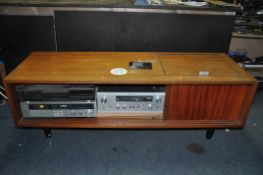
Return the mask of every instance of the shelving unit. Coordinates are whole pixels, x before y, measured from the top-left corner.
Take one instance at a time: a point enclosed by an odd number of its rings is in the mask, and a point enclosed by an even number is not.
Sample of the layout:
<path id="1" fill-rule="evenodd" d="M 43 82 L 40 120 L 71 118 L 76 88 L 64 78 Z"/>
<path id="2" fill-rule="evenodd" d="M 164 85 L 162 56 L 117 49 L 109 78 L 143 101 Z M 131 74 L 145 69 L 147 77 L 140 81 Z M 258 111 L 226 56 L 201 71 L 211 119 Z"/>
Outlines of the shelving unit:
<path id="1" fill-rule="evenodd" d="M 259 1 L 250 1 L 245 0 L 241 1 L 242 8 L 243 9 L 238 12 L 235 20 L 234 35 L 234 36 L 241 37 L 242 37 L 263 38 L 263 3 Z"/>

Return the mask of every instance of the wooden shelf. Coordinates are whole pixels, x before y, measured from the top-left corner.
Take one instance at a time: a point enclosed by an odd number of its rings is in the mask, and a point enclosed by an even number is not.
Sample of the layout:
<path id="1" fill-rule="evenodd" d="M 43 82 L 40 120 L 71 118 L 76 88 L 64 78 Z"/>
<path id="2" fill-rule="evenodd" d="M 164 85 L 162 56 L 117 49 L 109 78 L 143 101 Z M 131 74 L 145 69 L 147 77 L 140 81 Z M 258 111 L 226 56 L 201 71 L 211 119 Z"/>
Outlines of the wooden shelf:
<path id="1" fill-rule="evenodd" d="M 153 120 L 147 119 L 149 120 L 137 119 L 109 119 L 87 118 L 78 118 L 56 119 L 29 119 L 21 118 L 18 123 L 19 128 L 20 127 L 46 128 L 109 128 L 122 129 L 127 128 L 129 129 L 136 128 L 140 129 L 145 128 L 151 129 L 152 128 L 166 129 L 164 128 L 216 128 L 241 127 L 242 123 L 238 120 L 183 120 L 177 121 L 179 120 Z"/>

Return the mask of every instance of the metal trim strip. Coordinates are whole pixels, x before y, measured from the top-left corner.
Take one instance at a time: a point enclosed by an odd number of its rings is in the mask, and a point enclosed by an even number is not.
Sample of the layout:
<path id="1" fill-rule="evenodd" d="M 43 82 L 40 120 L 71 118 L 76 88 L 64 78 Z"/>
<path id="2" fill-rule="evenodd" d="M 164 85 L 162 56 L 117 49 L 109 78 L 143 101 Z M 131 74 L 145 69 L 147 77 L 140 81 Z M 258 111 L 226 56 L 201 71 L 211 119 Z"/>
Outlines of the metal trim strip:
<path id="1" fill-rule="evenodd" d="M 176 10 L 164 9 L 152 9 L 132 8 L 113 8 L 93 7 L 24 7 L 4 6 L 0 6 L 0 15 L 12 15 L 33 16 L 54 16 L 55 11 L 91 11 L 112 12 L 121 12 L 142 13 L 161 13 L 180 14 L 184 14 L 205 15 L 218 15 L 229 16 L 233 16 L 237 13 L 236 12 L 230 11 L 215 11 L 195 10 L 182 10 L 174 9 Z"/>

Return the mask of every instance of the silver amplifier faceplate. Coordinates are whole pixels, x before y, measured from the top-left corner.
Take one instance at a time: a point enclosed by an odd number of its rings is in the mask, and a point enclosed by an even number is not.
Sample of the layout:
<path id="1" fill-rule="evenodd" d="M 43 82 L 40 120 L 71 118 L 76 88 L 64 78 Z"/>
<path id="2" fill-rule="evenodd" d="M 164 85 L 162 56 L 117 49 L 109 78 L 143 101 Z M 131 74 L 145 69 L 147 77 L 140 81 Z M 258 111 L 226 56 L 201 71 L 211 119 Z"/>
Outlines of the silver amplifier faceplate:
<path id="1" fill-rule="evenodd" d="M 51 118 L 70 117 L 96 117 L 96 111 L 97 113 L 96 106 L 96 102 L 94 101 L 24 101 L 20 102 L 21 111 L 24 118 Z"/>
<path id="2" fill-rule="evenodd" d="M 112 113 L 116 114 L 121 113 L 119 114 L 126 113 L 124 114 L 132 113 L 132 114 L 136 113 L 136 112 L 141 114 L 154 113 L 163 113 L 164 101 L 165 96 L 165 92 L 129 92 L 97 92 L 97 99 L 98 115 L 103 114 Z"/>

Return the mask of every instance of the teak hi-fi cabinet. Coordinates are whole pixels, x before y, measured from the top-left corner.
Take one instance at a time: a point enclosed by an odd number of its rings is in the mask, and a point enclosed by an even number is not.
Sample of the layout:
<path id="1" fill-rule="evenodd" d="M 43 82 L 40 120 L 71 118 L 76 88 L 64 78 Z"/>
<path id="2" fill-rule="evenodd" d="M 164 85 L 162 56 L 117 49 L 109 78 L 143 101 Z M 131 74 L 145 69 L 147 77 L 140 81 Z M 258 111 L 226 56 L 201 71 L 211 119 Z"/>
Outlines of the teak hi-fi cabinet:
<path id="1" fill-rule="evenodd" d="M 227 55 L 219 53 L 179 53 L 163 52 L 159 53 L 149 52 L 33 52 L 17 67 L 5 78 L 4 83 L 9 100 L 9 106 L 13 115 L 13 119 L 17 127 L 56 128 L 213 128 L 239 128 L 243 126 L 245 122 L 257 88 L 257 81 L 230 59 Z M 15 91 L 15 86 L 20 84 L 71 84 L 110 85 L 161 85 L 165 85 L 165 99 L 162 119 L 153 119 L 136 117 L 135 113 L 133 117 L 122 117 L 114 116 L 110 117 L 80 118 L 26 118 L 22 117 L 20 106 Z M 130 69 L 128 66 L 131 61 L 152 62 L 152 69 Z M 124 75 L 113 75 L 109 72 L 114 68 L 123 68 L 129 71 Z"/>

